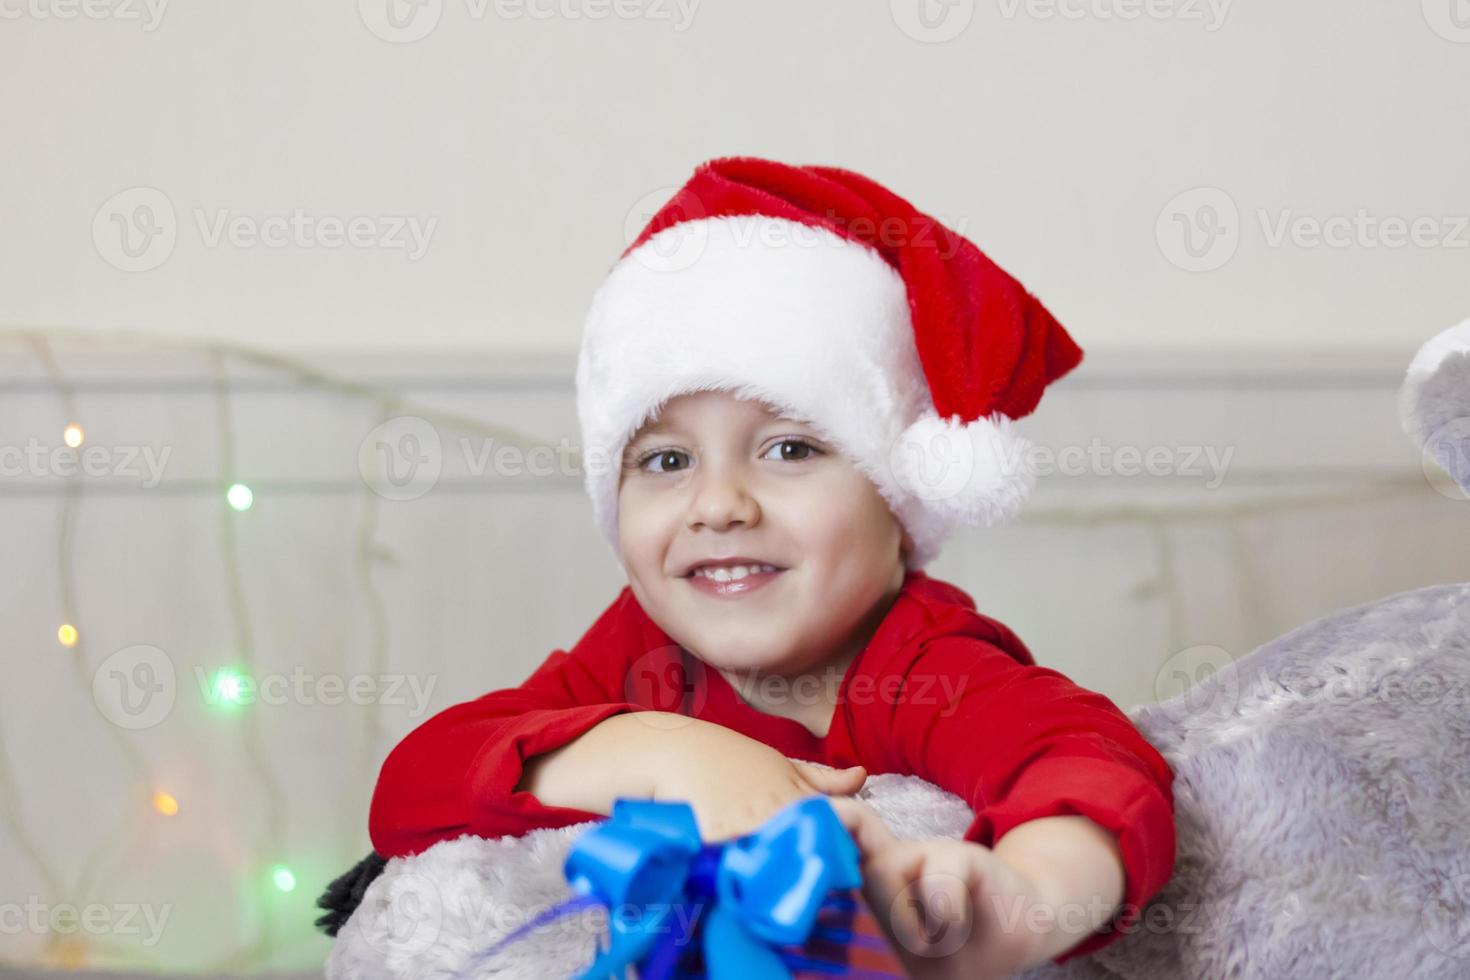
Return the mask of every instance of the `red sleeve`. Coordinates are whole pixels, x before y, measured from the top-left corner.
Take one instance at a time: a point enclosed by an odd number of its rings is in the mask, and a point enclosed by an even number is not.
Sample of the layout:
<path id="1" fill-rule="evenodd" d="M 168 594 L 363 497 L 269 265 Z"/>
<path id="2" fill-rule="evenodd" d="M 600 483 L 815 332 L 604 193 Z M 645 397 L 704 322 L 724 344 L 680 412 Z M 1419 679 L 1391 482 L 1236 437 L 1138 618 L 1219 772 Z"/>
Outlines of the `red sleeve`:
<path id="1" fill-rule="evenodd" d="M 572 741 L 607 717 L 626 711 L 647 710 L 634 702 L 625 684 L 629 666 L 649 647 L 644 618 L 627 588 L 569 652 L 556 649 L 520 687 L 495 691 L 438 712 L 408 734 L 390 752 L 381 769 L 370 806 L 369 833 L 375 850 L 387 858 L 417 853 L 439 841 L 467 834 L 490 838 L 597 819 L 604 815 L 573 808 L 544 806 L 528 791 L 514 791 L 527 759 Z"/>
<path id="2" fill-rule="evenodd" d="M 1175 831 L 1171 768 L 1125 714 L 1107 697 L 1079 686 L 1054 669 L 1019 663 L 1000 647 L 972 636 L 945 636 L 929 639 L 908 665 L 907 676 L 892 709 L 893 739 L 912 772 L 966 798 L 976 814 L 964 837 L 989 848 L 1016 825 L 1047 816 L 1084 815 L 1114 834 L 1119 843 L 1126 877 L 1123 901 L 1114 919 L 1052 961 L 1059 965 L 1112 944 L 1138 919 L 1142 906 L 1169 881 L 1175 865 Z"/>

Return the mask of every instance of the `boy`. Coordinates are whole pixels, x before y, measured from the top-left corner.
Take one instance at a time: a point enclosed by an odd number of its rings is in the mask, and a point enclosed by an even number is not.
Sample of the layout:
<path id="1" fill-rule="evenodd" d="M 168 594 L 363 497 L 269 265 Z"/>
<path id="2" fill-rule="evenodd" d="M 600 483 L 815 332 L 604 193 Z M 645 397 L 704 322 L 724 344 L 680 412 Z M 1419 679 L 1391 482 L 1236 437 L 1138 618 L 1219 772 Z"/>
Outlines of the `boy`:
<path id="1" fill-rule="evenodd" d="M 1045 386 L 1078 364 L 1082 352 L 1039 302 L 970 243 L 872 181 L 845 170 L 728 157 L 703 164 L 630 246 L 594 298 L 576 373 L 587 491 L 629 583 L 570 652 L 555 651 L 525 683 L 442 711 L 407 736 L 386 760 L 372 803 L 371 836 L 380 854 L 404 855 L 466 832 L 488 837 L 596 819 L 618 795 L 689 801 L 708 840 L 749 832 L 792 800 L 827 793 L 862 849 L 865 892 L 912 976 L 1002 977 L 1051 959 L 1060 964 L 1111 943 L 1173 873 L 1172 771 L 1113 702 L 1036 663 L 1019 639 L 960 590 L 922 572 L 956 523 L 991 524 L 1014 514 L 1035 482 L 1015 420 L 1033 410 Z M 976 815 L 963 840 L 897 841 L 854 795 L 869 772 L 914 773 L 966 798 Z"/>

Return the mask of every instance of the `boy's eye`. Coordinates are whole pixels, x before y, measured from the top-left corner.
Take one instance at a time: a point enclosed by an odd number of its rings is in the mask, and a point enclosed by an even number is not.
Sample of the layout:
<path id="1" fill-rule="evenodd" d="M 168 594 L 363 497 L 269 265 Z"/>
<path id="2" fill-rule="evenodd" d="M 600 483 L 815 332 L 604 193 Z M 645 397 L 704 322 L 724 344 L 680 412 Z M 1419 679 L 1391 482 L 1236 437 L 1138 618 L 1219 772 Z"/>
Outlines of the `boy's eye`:
<path id="1" fill-rule="evenodd" d="M 669 449 L 664 449 L 651 452 L 640 459 L 638 465 L 640 469 L 648 469 L 648 464 L 656 459 L 661 463 L 667 462 L 669 457 L 682 457 L 687 458 L 687 454 L 679 450 Z M 667 468 L 657 468 L 650 471 L 657 473 L 664 473 L 674 471 Z"/>
<path id="2" fill-rule="evenodd" d="M 771 450 L 782 450 L 778 458 L 784 461 L 801 461 L 809 458 L 814 454 L 820 453 L 818 449 L 802 439 L 791 438 L 783 440 L 772 446 Z M 786 447 L 791 447 L 791 451 L 784 451 Z"/>

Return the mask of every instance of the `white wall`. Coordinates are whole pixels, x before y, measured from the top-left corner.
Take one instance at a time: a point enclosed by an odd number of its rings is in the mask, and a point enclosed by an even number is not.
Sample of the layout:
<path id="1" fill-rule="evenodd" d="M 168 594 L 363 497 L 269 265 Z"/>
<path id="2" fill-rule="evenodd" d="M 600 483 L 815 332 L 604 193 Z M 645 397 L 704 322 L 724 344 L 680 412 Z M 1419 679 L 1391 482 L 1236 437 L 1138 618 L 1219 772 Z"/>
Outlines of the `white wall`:
<path id="1" fill-rule="evenodd" d="M 591 18 L 613 0 L 424 0 L 416 26 L 434 28 L 412 44 L 385 41 L 387 0 L 172 0 L 87 0 L 88 18 L 77 0 L 0 0 L 0 139 L 4 146 L 0 201 L 0 325 L 137 326 L 279 347 L 574 348 L 588 296 L 653 193 L 681 182 L 700 159 L 736 152 L 847 166 L 874 176 L 966 232 L 1041 295 L 1086 347 L 1374 347 L 1402 353 L 1470 310 L 1470 232 L 1456 220 L 1470 213 L 1470 32 L 1462 0 L 1364 3 L 1332 0 L 925 0 L 951 41 L 923 41 L 911 0 L 682 0 L 617 0 L 640 17 Z M 310 219 L 409 216 L 437 222 L 419 259 L 401 249 L 209 246 L 198 225 L 224 213 L 256 222 L 299 210 Z M 140 186 L 162 191 L 175 216 L 174 250 L 155 269 L 125 272 L 110 214 L 131 215 L 140 198 L 112 196 Z M 1382 227 L 1353 232 L 1350 248 L 1271 243 L 1260 219 L 1353 217 L 1361 209 L 1370 220 L 1427 218 L 1419 244 L 1384 248 Z M 1173 198 L 1197 187 L 1221 188 L 1240 213 L 1206 263 L 1219 269 L 1187 272 L 1172 209 L 1206 220 L 1204 197 Z"/>

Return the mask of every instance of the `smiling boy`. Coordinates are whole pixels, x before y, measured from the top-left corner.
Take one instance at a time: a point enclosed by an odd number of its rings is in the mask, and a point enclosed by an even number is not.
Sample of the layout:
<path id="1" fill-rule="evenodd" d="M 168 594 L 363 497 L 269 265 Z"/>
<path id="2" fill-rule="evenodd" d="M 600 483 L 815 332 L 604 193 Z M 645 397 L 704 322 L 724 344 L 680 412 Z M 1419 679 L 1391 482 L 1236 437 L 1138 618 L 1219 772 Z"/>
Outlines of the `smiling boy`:
<path id="1" fill-rule="evenodd" d="M 922 571 L 956 524 L 992 524 L 1015 513 L 1035 481 L 1013 420 L 1032 411 L 1044 387 L 1079 363 L 1082 353 L 1040 303 L 971 244 L 873 182 L 849 171 L 732 157 L 703 164 L 623 255 L 594 299 L 577 368 L 578 409 L 594 515 L 629 583 L 571 651 L 555 651 L 524 684 L 446 709 L 409 734 L 383 763 L 369 827 L 379 853 L 403 855 L 466 832 L 490 837 L 596 819 L 621 795 L 689 801 L 707 840 L 748 832 L 801 796 L 826 793 L 861 846 L 866 894 L 913 977 L 1002 977 L 1050 959 L 1060 963 L 1114 942 L 1173 873 L 1172 771 L 1114 703 L 1041 666 L 1009 628 L 978 611 L 969 594 Z M 976 814 L 963 839 L 896 840 L 855 794 L 869 773 L 916 774 L 963 797 Z M 851 229 L 897 224 L 910 234 L 871 241 Z"/>

